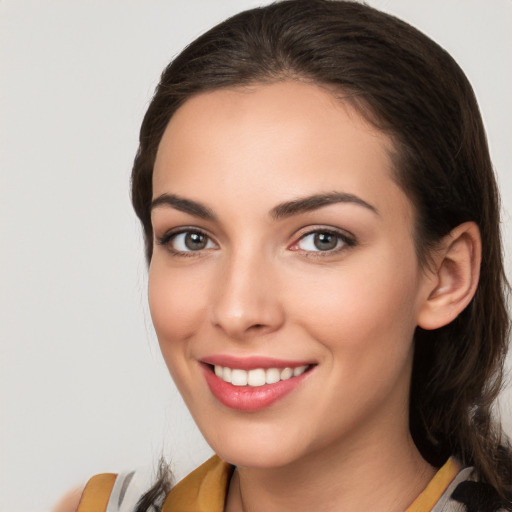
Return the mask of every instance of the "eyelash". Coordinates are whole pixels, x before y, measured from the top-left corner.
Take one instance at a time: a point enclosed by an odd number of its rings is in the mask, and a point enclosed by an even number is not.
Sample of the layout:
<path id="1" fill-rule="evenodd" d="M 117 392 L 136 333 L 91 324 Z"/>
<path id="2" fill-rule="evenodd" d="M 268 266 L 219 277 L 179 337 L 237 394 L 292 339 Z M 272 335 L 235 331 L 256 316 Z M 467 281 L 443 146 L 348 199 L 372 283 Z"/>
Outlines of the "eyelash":
<path id="1" fill-rule="evenodd" d="M 356 238 L 352 236 L 337 230 L 318 227 L 319 228 L 311 229 L 301 235 L 298 240 L 289 247 L 289 250 L 296 251 L 302 251 L 307 257 L 328 257 L 355 246 L 357 243 Z M 171 243 L 181 235 L 191 235 L 195 234 L 203 236 L 207 239 L 206 244 L 212 243 L 216 245 L 207 233 L 197 228 L 183 228 L 176 231 L 171 231 L 166 233 L 161 237 L 157 238 L 158 245 L 166 247 L 169 252 L 174 256 L 183 257 L 197 257 L 206 250 L 212 249 L 210 246 L 196 251 L 192 250 L 186 250 L 186 251 L 175 249 Z M 317 235 L 330 235 L 337 238 L 336 247 L 324 251 L 319 249 L 317 250 L 302 250 L 296 247 L 308 237 Z M 341 241 L 341 247 L 338 246 Z"/>
<path id="2" fill-rule="evenodd" d="M 353 247 L 357 244 L 356 238 L 352 236 L 340 231 L 333 229 L 318 227 L 319 228 L 310 229 L 306 232 L 302 234 L 298 240 L 291 245 L 290 250 L 301 251 L 301 249 L 296 247 L 308 237 L 319 235 L 328 235 L 336 237 L 336 248 L 325 250 L 302 250 L 307 257 L 328 257 L 346 250 Z M 341 243 L 341 246 L 337 246 Z"/>
<path id="3" fill-rule="evenodd" d="M 173 256 L 184 257 L 193 257 L 197 256 L 204 251 L 212 248 L 206 247 L 197 251 L 191 250 L 186 251 L 175 249 L 172 244 L 180 235 L 195 234 L 203 236 L 207 239 L 207 244 L 212 242 L 212 238 L 208 234 L 201 230 L 196 228 L 182 228 L 177 231 L 171 231 L 166 233 L 161 237 L 157 238 L 158 245 L 164 246 Z"/>

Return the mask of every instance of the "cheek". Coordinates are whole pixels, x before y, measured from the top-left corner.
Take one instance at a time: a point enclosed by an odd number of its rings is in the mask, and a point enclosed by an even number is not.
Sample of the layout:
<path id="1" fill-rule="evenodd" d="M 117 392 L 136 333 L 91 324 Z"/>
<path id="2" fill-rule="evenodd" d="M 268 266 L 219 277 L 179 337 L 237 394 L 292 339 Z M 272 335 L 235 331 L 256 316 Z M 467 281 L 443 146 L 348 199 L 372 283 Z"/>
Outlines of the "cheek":
<path id="1" fill-rule="evenodd" d="M 321 340 L 333 351 L 340 349 L 363 353 L 362 349 L 379 352 L 385 345 L 387 349 L 408 350 L 416 325 L 418 290 L 418 271 L 414 256 L 402 258 L 398 258 L 394 251 L 383 251 L 378 254 L 374 252 L 371 258 L 361 258 L 357 263 L 338 268 L 320 275 L 305 275 L 291 294 L 302 299 L 296 301 L 295 317 L 316 339 Z"/>
<path id="2" fill-rule="evenodd" d="M 192 280 L 189 272 L 181 270 L 179 271 L 167 268 L 165 264 L 154 258 L 150 265 L 148 281 L 148 299 L 152 320 L 163 352 L 167 345 L 186 339 L 192 334 L 199 324 L 199 320 L 205 316 L 205 308 L 200 299 L 204 296 L 201 292 L 201 280 L 196 277 Z"/>
<path id="3" fill-rule="evenodd" d="M 204 295 L 201 291 L 201 280 L 191 279 L 190 272 L 169 268 L 165 263 L 154 258 L 150 266 L 148 280 L 148 299 L 152 320 L 159 343 L 161 352 L 167 367 L 174 381 L 187 403 L 192 403 L 192 397 L 190 385 L 192 379 L 190 361 L 192 357 L 190 344 L 186 341 L 195 334 L 206 314 L 206 308 L 200 301 Z"/>

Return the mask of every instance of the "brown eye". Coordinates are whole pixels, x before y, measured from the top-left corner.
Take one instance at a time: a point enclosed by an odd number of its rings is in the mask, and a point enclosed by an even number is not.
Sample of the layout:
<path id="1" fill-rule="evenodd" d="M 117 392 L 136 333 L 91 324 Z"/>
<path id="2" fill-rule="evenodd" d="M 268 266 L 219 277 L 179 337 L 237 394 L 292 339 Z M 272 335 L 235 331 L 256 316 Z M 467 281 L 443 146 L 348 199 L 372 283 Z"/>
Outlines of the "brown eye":
<path id="1" fill-rule="evenodd" d="M 168 247 L 172 252 L 177 254 L 184 253 L 198 252 L 203 250 L 216 249 L 217 245 L 213 242 L 209 236 L 203 232 L 188 230 L 170 234 L 161 239 L 159 243 Z"/>
<path id="2" fill-rule="evenodd" d="M 200 233 L 189 232 L 185 233 L 184 242 L 185 245 L 189 250 L 194 251 L 200 250 L 205 248 L 207 244 L 208 239 L 205 235 Z"/>
<path id="3" fill-rule="evenodd" d="M 324 230 L 318 229 L 305 234 L 293 245 L 292 250 L 299 250 L 306 253 L 335 253 L 350 247 L 353 247 L 356 243 L 355 239 L 349 236 L 343 232 L 331 230 Z"/>
<path id="4" fill-rule="evenodd" d="M 337 247 L 339 240 L 339 236 L 332 233 L 315 233 L 314 236 L 313 243 L 316 249 L 320 251 L 325 251 L 334 249 Z"/>
<path id="5" fill-rule="evenodd" d="M 303 251 L 314 252 L 321 252 L 332 251 L 343 247 L 347 243 L 341 235 L 337 233 L 326 231 L 316 231 L 304 235 L 298 243 L 298 248 Z"/>

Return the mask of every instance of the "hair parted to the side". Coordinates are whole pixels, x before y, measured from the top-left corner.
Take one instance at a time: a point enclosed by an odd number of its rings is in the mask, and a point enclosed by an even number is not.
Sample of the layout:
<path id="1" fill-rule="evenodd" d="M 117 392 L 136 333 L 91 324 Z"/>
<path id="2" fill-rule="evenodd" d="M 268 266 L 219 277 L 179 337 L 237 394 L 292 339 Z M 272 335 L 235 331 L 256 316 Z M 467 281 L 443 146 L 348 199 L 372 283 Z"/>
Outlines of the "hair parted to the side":
<path id="1" fill-rule="evenodd" d="M 480 282 L 474 299 L 457 319 L 445 327 L 430 332 L 418 328 L 411 391 L 410 420 L 413 436 L 423 456 L 434 465 L 440 465 L 449 455 L 456 455 L 464 464 L 475 465 L 482 480 L 494 486 L 503 498 L 512 501 L 512 455 L 492 417 L 492 405 L 500 389 L 503 364 L 510 334 L 506 300 L 509 288 L 504 274 L 499 226 L 499 199 L 481 116 L 471 86 L 460 68 L 447 52 L 419 31 L 400 20 L 357 2 L 337 0 L 285 0 L 280 2 L 240 13 L 213 28 L 190 44 L 164 71 L 141 127 L 140 142 L 132 173 L 132 202 L 144 230 L 147 259 L 151 260 L 153 240 L 150 215 L 153 165 L 161 138 L 172 115 L 189 98 L 203 91 L 290 79 L 325 85 L 343 101 L 348 101 L 395 142 L 395 178 L 415 206 L 417 254 L 422 264 L 428 265 L 429 250 L 455 227 L 466 221 L 474 221 L 480 228 L 483 248 Z"/>

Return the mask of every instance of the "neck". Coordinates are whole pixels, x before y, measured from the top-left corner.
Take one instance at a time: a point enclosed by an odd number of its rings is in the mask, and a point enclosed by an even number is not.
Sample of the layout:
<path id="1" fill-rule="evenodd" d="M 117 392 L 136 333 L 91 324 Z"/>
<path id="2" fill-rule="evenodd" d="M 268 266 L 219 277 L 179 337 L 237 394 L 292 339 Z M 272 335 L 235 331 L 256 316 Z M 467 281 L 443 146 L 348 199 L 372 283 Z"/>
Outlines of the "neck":
<path id="1" fill-rule="evenodd" d="M 231 481 L 226 508 L 226 512 L 298 512 L 316 510 L 327 512 L 371 512 L 403 512 L 422 491 L 436 472 L 420 455 L 407 430 L 401 433 L 394 430 L 392 438 L 387 437 L 387 442 L 383 444 L 383 432 L 376 430 L 370 438 L 367 433 L 340 446 L 330 445 L 286 466 L 274 468 L 237 468 Z"/>

